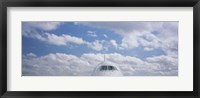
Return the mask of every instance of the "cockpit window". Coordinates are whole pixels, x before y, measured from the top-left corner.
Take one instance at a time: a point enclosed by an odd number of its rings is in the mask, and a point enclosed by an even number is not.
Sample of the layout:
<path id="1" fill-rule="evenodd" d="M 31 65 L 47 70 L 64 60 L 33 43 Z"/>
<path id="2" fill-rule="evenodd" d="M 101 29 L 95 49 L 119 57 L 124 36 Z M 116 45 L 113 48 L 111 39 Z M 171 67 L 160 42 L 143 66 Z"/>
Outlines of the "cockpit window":
<path id="1" fill-rule="evenodd" d="M 118 70 L 113 66 L 108 65 L 104 65 L 100 67 L 100 71 L 109 70 Z"/>
<path id="2" fill-rule="evenodd" d="M 107 66 L 101 66 L 100 69 L 100 71 L 107 70 Z"/>
<path id="3" fill-rule="evenodd" d="M 116 69 L 112 66 L 108 66 L 108 70 L 114 70 Z"/>

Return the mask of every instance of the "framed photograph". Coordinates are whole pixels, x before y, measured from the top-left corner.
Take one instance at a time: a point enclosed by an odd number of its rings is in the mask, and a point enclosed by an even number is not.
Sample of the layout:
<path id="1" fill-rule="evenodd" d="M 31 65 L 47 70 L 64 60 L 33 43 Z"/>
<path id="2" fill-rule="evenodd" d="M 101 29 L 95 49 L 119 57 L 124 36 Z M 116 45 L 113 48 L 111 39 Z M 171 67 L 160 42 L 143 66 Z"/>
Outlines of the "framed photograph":
<path id="1" fill-rule="evenodd" d="M 199 0 L 164 0 L 162 1 L 154 0 L 66 0 L 5 0 L 0 3 L 0 19 L 1 41 L 0 52 L 1 56 L 0 63 L 0 86 L 1 90 L 0 95 L 3 98 L 31 98 L 35 97 L 42 98 L 46 97 L 55 98 L 94 98 L 92 97 L 118 98 L 199 98 L 199 44 L 200 4 Z"/>

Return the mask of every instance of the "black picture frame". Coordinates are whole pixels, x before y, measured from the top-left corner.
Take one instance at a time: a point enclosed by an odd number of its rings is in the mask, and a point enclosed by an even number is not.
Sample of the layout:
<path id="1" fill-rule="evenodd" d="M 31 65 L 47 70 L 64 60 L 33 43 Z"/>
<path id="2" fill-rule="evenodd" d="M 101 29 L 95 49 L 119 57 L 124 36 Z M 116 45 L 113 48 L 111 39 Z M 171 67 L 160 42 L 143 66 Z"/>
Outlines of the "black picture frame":
<path id="1" fill-rule="evenodd" d="M 1 98 L 36 98 L 34 97 L 41 98 L 94 98 L 92 97 L 101 98 L 156 98 L 200 98 L 199 83 L 200 70 L 199 63 L 200 65 L 199 59 L 200 29 L 200 0 L 1 0 L 0 3 L 0 55 L 1 53 L 0 62 L 0 94 Z M 63 92 L 57 91 L 59 92 L 53 91 L 42 91 L 44 92 L 36 91 L 7 91 L 7 35 L 7 7 L 193 7 L 193 51 L 194 49 L 193 58 L 193 87 L 193 91 L 107 91 L 69 91 Z"/>

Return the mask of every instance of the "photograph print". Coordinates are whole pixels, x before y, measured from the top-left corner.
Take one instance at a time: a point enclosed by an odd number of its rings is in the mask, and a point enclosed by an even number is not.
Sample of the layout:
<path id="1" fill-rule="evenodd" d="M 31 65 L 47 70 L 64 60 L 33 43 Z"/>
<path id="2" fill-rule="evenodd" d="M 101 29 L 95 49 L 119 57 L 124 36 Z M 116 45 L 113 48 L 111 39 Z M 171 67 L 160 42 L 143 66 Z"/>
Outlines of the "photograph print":
<path id="1" fill-rule="evenodd" d="M 120 76 L 118 77 L 127 76 L 178 76 L 178 21 L 70 21 L 72 22 L 64 21 L 22 21 L 22 76 L 92 76 Z"/>

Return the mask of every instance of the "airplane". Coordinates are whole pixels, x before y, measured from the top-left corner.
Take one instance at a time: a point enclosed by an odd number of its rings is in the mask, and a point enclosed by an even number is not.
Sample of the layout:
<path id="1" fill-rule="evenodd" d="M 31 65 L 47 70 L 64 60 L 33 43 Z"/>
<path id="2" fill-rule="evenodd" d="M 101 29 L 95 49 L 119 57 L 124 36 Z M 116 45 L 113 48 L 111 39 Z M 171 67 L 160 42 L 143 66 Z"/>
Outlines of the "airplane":
<path id="1" fill-rule="evenodd" d="M 92 75 L 95 76 L 123 76 L 123 74 L 121 72 L 120 68 L 118 66 L 110 64 L 111 63 L 106 62 L 105 55 L 104 56 L 104 61 L 97 65 L 97 66 L 94 70 Z"/>

